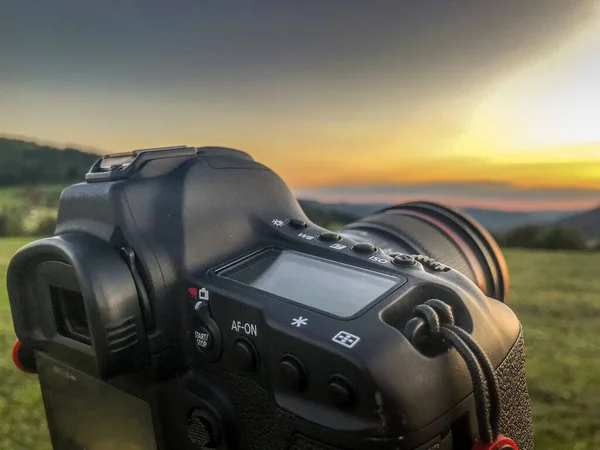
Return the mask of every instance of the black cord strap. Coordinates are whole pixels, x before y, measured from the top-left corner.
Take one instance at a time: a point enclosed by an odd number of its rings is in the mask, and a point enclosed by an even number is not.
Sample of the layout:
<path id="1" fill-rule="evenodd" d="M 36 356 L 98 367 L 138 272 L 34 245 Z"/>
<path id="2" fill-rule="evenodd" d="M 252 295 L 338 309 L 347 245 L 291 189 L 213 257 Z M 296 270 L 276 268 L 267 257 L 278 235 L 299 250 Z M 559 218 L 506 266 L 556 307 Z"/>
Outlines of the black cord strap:
<path id="1" fill-rule="evenodd" d="M 489 359 L 481 348 L 467 332 L 460 328 L 454 325 L 450 327 L 459 337 L 463 339 L 476 356 L 484 372 L 486 380 L 491 405 L 490 418 L 493 436 L 498 436 L 499 432 L 499 427 L 501 407 L 500 402 L 500 395 L 498 385 L 498 381 L 494 369 Z"/>
<path id="2" fill-rule="evenodd" d="M 442 320 L 446 326 L 457 334 L 469 347 L 476 357 L 484 373 L 486 379 L 491 407 L 490 418 L 493 436 L 497 436 L 499 432 L 500 413 L 501 409 L 498 382 L 494 369 L 489 359 L 483 350 L 476 342 L 471 335 L 461 328 L 455 325 L 454 315 L 450 306 L 442 301 L 437 299 L 432 299 L 425 303 L 432 307 L 436 312 L 442 316 Z"/>
<path id="3" fill-rule="evenodd" d="M 432 299 L 414 308 L 414 313 L 426 321 L 429 331 L 429 336 L 434 339 L 438 339 L 455 348 L 467 366 L 473 385 L 477 420 L 480 439 L 485 442 L 491 442 L 499 436 L 500 400 L 497 379 L 492 365 L 485 353 L 470 335 L 463 329 L 455 325 L 454 315 L 451 307 L 439 299 Z"/>

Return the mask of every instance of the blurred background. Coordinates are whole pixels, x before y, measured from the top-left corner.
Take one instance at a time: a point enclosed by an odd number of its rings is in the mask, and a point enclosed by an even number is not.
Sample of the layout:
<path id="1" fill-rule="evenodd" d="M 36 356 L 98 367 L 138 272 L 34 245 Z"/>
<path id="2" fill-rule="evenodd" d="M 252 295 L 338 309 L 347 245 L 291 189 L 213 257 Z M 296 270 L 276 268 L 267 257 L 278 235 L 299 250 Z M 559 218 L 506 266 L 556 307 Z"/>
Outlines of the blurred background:
<path id="1" fill-rule="evenodd" d="M 276 171 L 290 185 L 311 219 L 332 229 L 389 204 L 419 199 L 438 201 L 462 209 L 488 228 L 502 246 L 511 274 L 510 304 L 524 324 L 537 449 L 599 449 L 600 439 L 600 199 L 600 3 L 595 0 L 464 1 L 460 0 L 378 1 L 185 1 L 3 1 L 0 5 L 0 271 L 3 276 L 12 253 L 29 240 L 53 233 L 60 190 L 81 179 L 99 154 L 170 145 L 215 145 L 239 148 Z M 0 449 L 49 449 L 37 379 L 14 370 L 9 354 L 14 337 L 7 296 L 2 283 L 0 299 Z"/>

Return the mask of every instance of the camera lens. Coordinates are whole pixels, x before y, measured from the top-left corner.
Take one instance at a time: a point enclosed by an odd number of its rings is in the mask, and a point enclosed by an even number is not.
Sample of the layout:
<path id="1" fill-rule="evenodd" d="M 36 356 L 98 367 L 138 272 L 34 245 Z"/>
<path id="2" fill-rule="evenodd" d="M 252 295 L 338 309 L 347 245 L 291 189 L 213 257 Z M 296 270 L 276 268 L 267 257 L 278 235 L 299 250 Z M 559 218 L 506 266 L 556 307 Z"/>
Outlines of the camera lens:
<path id="1" fill-rule="evenodd" d="M 387 208 L 347 225 L 341 232 L 345 236 L 360 242 L 372 243 L 386 253 L 417 254 L 426 255 L 459 271 L 470 279 L 489 297 L 504 301 L 508 295 L 509 283 L 508 272 L 504 258 L 497 244 L 491 235 L 473 219 L 459 211 L 440 204 L 429 202 L 411 202 Z"/>

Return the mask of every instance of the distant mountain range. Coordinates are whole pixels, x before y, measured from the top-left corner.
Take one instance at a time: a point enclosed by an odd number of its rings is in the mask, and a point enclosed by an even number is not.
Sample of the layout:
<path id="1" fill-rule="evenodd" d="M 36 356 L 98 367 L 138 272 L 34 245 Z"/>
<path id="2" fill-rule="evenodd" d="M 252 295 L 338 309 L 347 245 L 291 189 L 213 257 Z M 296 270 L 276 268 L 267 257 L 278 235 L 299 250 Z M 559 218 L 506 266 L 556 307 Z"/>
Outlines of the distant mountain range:
<path id="1" fill-rule="evenodd" d="M 600 238 L 600 207 L 591 210 L 577 213 L 562 219 L 557 222 L 557 225 L 567 228 L 573 228 L 578 230 L 584 239 L 591 239 Z"/>
<path id="2" fill-rule="evenodd" d="M 553 224 L 559 220 L 568 217 L 582 211 L 574 210 L 551 210 L 529 211 L 510 211 L 482 209 L 465 207 L 460 209 L 475 219 L 485 227 L 492 230 L 501 231 L 525 225 L 548 225 Z"/>
<path id="3" fill-rule="evenodd" d="M 556 225 L 578 230 L 582 236 L 588 239 L 600 237 L 600 208 L 589 211 L 568 210 L 510 211 L 463 207 L 459 209 L 473 218 L 486 228 L 493 231 L 500 232 L 526 225 L 536 225 L 541 226 Z M 391 205 L 384 204 L 323 203 L 311 200 L 301 200 L 302 207 L 311 211 L 330 212 L 348 218 L 347 223 L 370 214 Z M 337 217 L 336 221 L 341 221 L 341 217 Z M 308 211 L 307 215 L 312 218 Z"/>

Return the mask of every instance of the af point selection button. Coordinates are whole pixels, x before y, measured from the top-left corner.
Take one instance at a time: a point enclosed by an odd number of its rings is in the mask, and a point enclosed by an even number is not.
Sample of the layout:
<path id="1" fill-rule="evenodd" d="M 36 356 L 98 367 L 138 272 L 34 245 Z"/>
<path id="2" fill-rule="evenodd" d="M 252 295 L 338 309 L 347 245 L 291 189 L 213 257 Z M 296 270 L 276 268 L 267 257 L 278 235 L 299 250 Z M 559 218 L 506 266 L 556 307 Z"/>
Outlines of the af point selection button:
<path id="1" fill-rule="evenodd" d="M 307 377 L 305 369 L 302 363 L 296 358 L 290 355 L 287 355 L 280 359 L 278 370 L 279 381 L 281 385 L 291 392 L 301 392 L 306 389 Z"/>
<path id="2" fill-rule="evenodd" d="M 329 380 L 329 383 L 327 387 L 328 396 L 331 403 L 338 408 L 344 410 L 350 410 L 355 406 L 356 400 L 353 388 L 348 380 L 341 375 L 332 375 Z"/>

